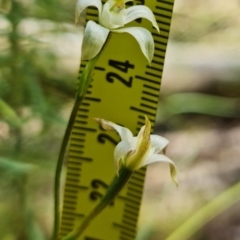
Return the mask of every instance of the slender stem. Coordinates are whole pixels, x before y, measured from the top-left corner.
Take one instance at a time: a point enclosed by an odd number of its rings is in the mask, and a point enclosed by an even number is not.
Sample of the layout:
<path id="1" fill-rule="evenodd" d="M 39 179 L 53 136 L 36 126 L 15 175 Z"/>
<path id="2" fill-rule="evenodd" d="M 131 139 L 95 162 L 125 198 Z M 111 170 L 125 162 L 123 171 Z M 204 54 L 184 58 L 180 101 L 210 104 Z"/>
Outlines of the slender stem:
<path id="1" fill-rule="evenodd" d="M 88 226 L 93 219 L 105 208 L 109 205 L 118 194 L 121 190 L 124 187 L 131 176 L 133 172 L 130 170 L 124 167 L 122 167 L 120 171 L 118 176 L 115 177 L 107 190 L 107 192 L 99 203 L 92 211 L 83 221 L 80 226 L 71 232 L 66 236 L 61 240 L 76 240 L 83 232 Z"/>
<path id="2" fill-rule="evenodd" d="M 78 97 L 77 97 L 71 114 L 66 130 L 64 136 L 61 146 L 56 168 L 54 186 L 54 225 L 53 240 L 56 240 L 58 232 L 60 219 L 60 211 L 59 207 L 60 203 L 60 184 L 61 180 L 62 166 L 64 161 L 65 153 L 67 148 L 71 133 L 79 107 L 82 101 L 82 98 Z"/>
<path id="3" fill-rule="evenodd" d="M 92 77 L 95 65 L 99 57 L 99 53 L 96 57 L 90 60 L 89 61 L 87 65 L 83 71 L 80 78 L 78 87 L 77 94 L 73 109 L 71 113 L 69 121 L 64 135 L 60 150 L 58 159 L 55 173 L 54 188 L 54 224 L 53 235 L 52 239 L 55 240 L 57 239 L 60 222 L 60 208 L 59 210 L 60 202 L 60 188 L 62 169 L 66 151 L 68 146 L 71 134 L 74 124 L 78 111 L 79 108 L 83 100 L 89 86 L 92 80 Z"/>

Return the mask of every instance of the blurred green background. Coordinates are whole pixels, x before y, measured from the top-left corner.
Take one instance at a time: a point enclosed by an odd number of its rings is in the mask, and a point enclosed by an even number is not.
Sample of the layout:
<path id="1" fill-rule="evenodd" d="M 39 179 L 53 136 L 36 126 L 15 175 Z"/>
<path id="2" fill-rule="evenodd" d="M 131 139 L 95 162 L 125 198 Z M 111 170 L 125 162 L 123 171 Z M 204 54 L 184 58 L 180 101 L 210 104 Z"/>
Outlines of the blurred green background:
<path id="1" fill-rule="evenodd" d="M 175 0 L 175 5 L 171 31 L 162 83 L 156 127 L 156 132 L 171 140 L 166 154 L 177 163 L 179 170 L 179 189 L 175 188 L 169 179 L 168 166 L 161 164 L 150 165 L 148 169 L 140 218 L 138 240 L 240 240 L 240 188 L 238 184 L 240 177 L 240 62 L 240 2 L 236 0 L 229 1 L 223 0 Z M 50 238 L 52 229 L 53 185 L 54 169 L 61 140 L 73 102 L 79 63 L 82 30 L 74 26 L 74 13 L 75 1 L 58 0 L 0 0 L 0 217 L 0 240 L 45 240 Z"/>

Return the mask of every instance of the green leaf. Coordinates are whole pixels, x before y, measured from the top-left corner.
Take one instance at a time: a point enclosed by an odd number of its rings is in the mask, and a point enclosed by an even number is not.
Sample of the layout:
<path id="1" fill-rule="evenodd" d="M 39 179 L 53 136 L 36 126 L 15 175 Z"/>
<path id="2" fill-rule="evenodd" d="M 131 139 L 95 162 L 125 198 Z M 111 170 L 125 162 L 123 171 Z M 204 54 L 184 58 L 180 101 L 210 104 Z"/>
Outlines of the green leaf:
<path id="1" fill-rule="evenodd" d="M 21 126 L 21 121 L 20 119 L 15 112 L 4 100 L 0 99 L 0 119 L 2 118 L 4 120 L 8 123 L 13 127 L 16 128 L 20 128 Z"/>
<path id="2" fill-rule="evenodd" d="M 15 175 L 23 175 L 30 172 L 31 171 L 35 168 L 35 166 L 31 164 L 23 163 L 18 162 L 13 160 L 4 158 L 0 158 L 0 170 L 4 171 L 5 172 L 11 173 Z"/>

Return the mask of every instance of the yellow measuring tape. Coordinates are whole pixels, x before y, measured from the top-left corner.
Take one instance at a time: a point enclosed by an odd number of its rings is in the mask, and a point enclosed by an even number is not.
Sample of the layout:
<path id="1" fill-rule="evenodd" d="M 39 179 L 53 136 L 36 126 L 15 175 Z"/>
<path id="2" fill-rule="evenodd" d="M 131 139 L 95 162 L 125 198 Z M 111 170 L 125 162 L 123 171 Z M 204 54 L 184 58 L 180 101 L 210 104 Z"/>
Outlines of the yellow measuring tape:
<path id="1" fill-rule="evenodd" d="M 163 68 L 173 9 L 174 0 L 138 0 L 133 3 L 148 6 L 154 13 L 161 32 L 160 36 L 150 22 L 143 19 L 136 20 L 132 25 L 146 28 L 152 33 L 155 43 L 155 51 L 151 67 L 149 66 L 138 45 L 134 38 L 128 34 L 113 34 L 99 59 L 95 68 L 94 80 L 78 113 L 71 136 L 67 162 L 67 172 L 65 185 L 61 223 L 59 238 L 64 236 L 75 228 L 94 207 L 104 194 L 115 173 L 113 158 L 114 147 L 119 141 L 118 135 L 114 132 L 107 132 L 101 129 L 94 118 L 102 118 L 127 127 L 136 134 L 144 123 L 144 115 L 147 115 L 154 126 Z M 79 240 L 133 240 L 135 236 L 145 174 L 145 169 L 141 169 L 135 173 L 121 193 L 89 226 Z M 98 13 L 96 9 L 90 8 L 87 13 L 87 18 L 98 22 Z M 85 65 L 83 61 L 81 68 Z"/>

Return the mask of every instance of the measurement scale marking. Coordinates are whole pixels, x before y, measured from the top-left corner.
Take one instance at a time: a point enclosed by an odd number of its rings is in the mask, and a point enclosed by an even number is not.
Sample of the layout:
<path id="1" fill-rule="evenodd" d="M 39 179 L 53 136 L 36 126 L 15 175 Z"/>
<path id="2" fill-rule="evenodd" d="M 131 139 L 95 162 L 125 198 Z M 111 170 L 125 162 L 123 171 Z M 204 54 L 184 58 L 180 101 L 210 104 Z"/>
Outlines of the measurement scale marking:
<path id="1" fill-rule="evenodd" d="M 68 166 L 68 169 L 74 171 L 81 171 L 81 168 L 76 167 L 72 167 Z"/>
<path id="2" fill-rule="evenodd" d="M 156 104 L 158 104 L 158 101 L 154 101 L 154 100 L 143 97 L 141 99 L 145 101 L 150 102 Z"/>
<path id="3" fill-rule="evenodd" d="M 64 194 L 64 198 L 72 199 L 76 200 L 74 201 L 77 202 L 77 196 L 75 196 Z"/>
<path id="4" fill-rule="evenodd" d="M 170 9 L 160 6 L 156 6 L 156 9 L 158 9 L 164 12 L 164 11 L 169 12 L 171 13 L 172 9 Z"/>
<path id="5" fill-rule="evenodd" d="M 142 126 L 146 123 L 143 122 L 137 122 L 138 125 Z"/>
<path id="6" fill-rule="evenodd" d="M 73 137 L 77 137 L 75 138 L 80 137 L 87 135 L 85 134 L 87 133 L 81 133 L 83 132 L 76 131 L 76 129 L 73 129 L 73 131 L 71 135 L 76 135 Z"/>
<path id="7" fill-rule="evenodd" d="M 76 119 L 75 122 L 79 124 L 88 124 L 88 122 L 84 121 L 83 121 Z"/>
<path id="8" fill-rule="evenodd" d="M 127 196 L 133 198 L 137 200 L 141 200 L 141 196 L 133 194 L 134 193 L 130 193 L 128 190 L 127 195 Z M 138 211 L 138 208 L 137 209 Z"/>
<path id="9" fill-rule="evenodd" d="M 88 13 L 88 15 L 94 17 L 98 17 L 98 14 L 90 13 Z"/>
<path id="10" fill-rule="evenodd" d="M 85 100 L 97 102 L 101 102 L 101 99 L 99 98 L 85 97 L 84 101 Z"/>
<path id="11" fill-rule="evenodd" d="M 70 138 L 72 139 L 70 140 L 81 142 L 85 142 L 85 139 L 78 138 L 75 136 Z"/>
<path id="12" fill-rule="evenodd" d="M 139 184 L 132 181 L 128 183 L 130 184 L 128 185 L 131 185 L 138 188 L 142 189 L 142 185 Z"/>
<path id="13" fill-rule="evenodd" d="M 157 79 L 159 79 L 160 78 L 161 80 L 163 68 L 163 62 L 162 64 L 158 64 L 158 67 L 156 68 L 155 69 L 152 65 L 152 69 L 147 69 L 148 71 L 147 72 L 153 73 L 160 72 L 161 75 L 158 75 Z"/>
<path id="14" fill-rule="evenodd" d="M 139 214 L 139 209 L 136 210 L 132 208 L 132 205 L 130 205 L 126 204 L 125 206 L 124 213 L 129 215 L 131 215 L 127 217 L 127 219 L 132 218 L 133 221 L 135 221 Z M 135 223 L 137 224 L 136 221 Z"/>
<path id="15" fill-rule="evenodd" d="M 129 202 L 137 204 L 139 203 L 137 201 L 133 201 L 133 200 L 127 197 L 121 196 L 119 196 L 117 197 L 127 202 Z"/>
<path id="16" fill-rule="evenodd" d="M 136 222 L 137 224 L 136 220 L 138 219 L 138 213 L 137 215 L 134 213 L 130 213 L 130 211 L 126 212 L 128 211 L 124 211 L 123 217 L 125 218 L 123 219 L 126 219 L 130 221 L 131 221 L 137 225 Z"/>
<path id="17" fill-rule="evenodd" d="M 154 57 L 157 58 L 164 59 L 165 57 L 166 56 L 157 55 L 159 54 L 154 54 Z"/>
<path id="18" fill-rule="evenodd" d="M 165 39 L 161 39 L 161 37 L 157 39 L 159 40 L 156 40 L 157 37 L 154 37 L 155 44 L 157 45 L 157 44 L 161 45 L 165 45 L 166 43 L 166 39 L 164 38 Z M 152 64 L 154 61 L 153 59 Z M 164 58 L 163 59 L 164 61 Z"/>
<path id="19" fill-rule="evenodd" d="M 155 107 L 149 106 L 151 105 L 143 104 L 141 102 L 140 106 L 141 106 L 151 109 L 155 110 Z"/>
<path id="20" fill-rule="evenodd" d="M 160 88 L 157 88 L 150 86 L 146 84 L 144 84 L 143 87 L 153 90 L 157 91 L 158 93 L 159 89 Z M 160 87 L 160 86 L 159 85 L 159 87 Z"/>
<path id="21" fill-rule="evenodd" d="M 79 150 L 75 150 L 70 148 L 71 153 L 83 154 L 84 152 Z M 70 156 L 71 156 L 71 155 L 70 154 Z"/>
<path id="22" fill-rule="evenodd" d="M 159 85 L 159 82 L 151 79 L 136 75 L 135 78 L 148 82 L 149 82 Z"/>
<path id="23" fill-rule="evenodd" d="M 84 109 L 80 108 L 79 111 L 84 112 L 89 112 L 89 109 Z"/>
<path id="24" fill-rule="evenodd" d="M 142 182 L 142 178 L 139 178 L 135 176 L 137 175 L 133 175 L 131 179 L 130 178 L 131 183 L 135 185 L 136 186 L 138 186 L 138 182 Z"/>
<path id="25" fill-rule="evenodd" d="M 157 0 L 157 2 L 162 3 L 168 4 L 172 6 L 174 5 L 174 2 L 170 1 L 172 2 L 169 1 L 159 0 Z"/>
<path id="26" fill-rule="evenodd" d="M 171 19 L 173 17 L 168 15 L 167 15 L 162 12 L 161 13 L 157 12 L 153 12 L 156 17 L 162 17 L 167 19 Z M 158 6 L 157 7 L 158 9 Z"/>
<path id="27" fill-rule="evenodd" d="M 135 174 L 131 177 L 131 181 L 132 180 L 142 181 L 142 177 L 135 176 L 137 175 Z"/>
<path id="28" fill-rule="evenodd" d="M 161 60 L 153 60 L 152 62 L 157 64 L 162 62 L 159 61 Z M 162 56 L 158 55 L 158 58 L 161 58 L 163 61 L 165 57 L 165 55 Z M 161 84 L 161 83 L 160 82 L 160 84 Z"/>
<path id="29" fill-rule="evenodd" d="M 161 73 L 162 71 L 162 69 L 153 67 L 152 65 L 152 67 L 148 66 L 146 67 L 150 70 L 154 70 L 157 71 Z M 162 65 L 163 67 L 163 63 L 160 63 L 159 61 L 158 65 Z"/>
<path id="30" fill-rule="evenodd" d="M 138 199 L 142 197 L 142 192 L 144 191 L 135 191 L 135 189 L 134 188 L 130 188 L 130 190 L 128 187 L 127 191 L 127 195 L 129 196 L 136 197 L 134 198 Z"/>
<path id="31" fill-rule="evenodd" d="M 86 146 L 75 143 L 71 143 L 70 145 L 70 149 L 72 147 L 73 150 L 74 148 L 75 147 L 80 148 L 84 148 Z"/>
<path id="32" fill-rule="evenodd" d="M 94 161 L 90 158 L 84 157 L 72 155 L 71 152 L 69 155 L 71 158 L 83 161 L 85 161 L 89 162 Z"/>
<path id="33" fill-rule="evenodd" d="M 80 213 L 73 212 L 64 210 L 63 213 L 65 214 L 74 216 L 82 218 L 86 216 L 85 215 Z"/>
<path id="34" fill-rule="evenodd" d="M 67 193 L 71 193 L 76 194 L 79 192 L 76 190 L 70 189 L 66 187 L 67 188 L 65 188 Z M 80 175 L 79 174 L 79 176 L 80 176 Z"/>
<path id="35" fill-rule="evenodd" d="M 63 203 L 64 202 L 65 203 L 76 204 L 76 202 L 74 201 L 72 201 L 64 199 Z"/>
<path id="36" fill-rule="evenodd" d="M 136 107 L 131 106 L 130 109 L 131 109 L 135 111 L 143 113 L 148 115 L 155 116 L 155 114 L 141 109 Z"/>
<path id="37" fill-rule="evenodd" d="M 157 23 L 161 26 L 159 27 L 163 26 L 161 27 L 166 26 L 169 28 L 170 24 L 171 26 L 171 21 L 168 21 L 165 17 L 164 21 L 165 20 L 168 22 L 164 22 L 162 18 L 161 20 L 156 19 Z M 160 31 L 161 33 L 162 28 Z"/>
<path id="38" fill-rule="evenodd" d="M 131 223 L 125 220 L 123 220 L 123 223 L 126 224 L 130 225 L 136 228 L 136 224 L 135 223 Z"/>
<path id="39" fill-rule="evenodd" d="M 165 52 L 166 51 L 165 46 L 161 45 L 160 46 L 155 48 L 157 51 L 164 51 Z"/>
<path id="40" fill-rule="evenodd" d="M 85 106 L 90 106 L 90 104 L 85 102 L 81 102 L 83 103 L 80 105 Z"/>
<path id="41" fill-rule="evenodd" d="M 64 206 L 66 210 L 67 209 L 75 211 L 76 209 L 76 207 L 70 206 L 68 206 L 65 202 Z"/>
<path id="42" fill-rule="evenodd" d="M 79 179 L 77 178 L 73 179 L 75 178 L 71 178 L 69 176 L 66 180 L 69 182 L 75 182 L 73 183 L 79 182 Z M 67 194 L 67 193 L 66 192 L 66 194 Z"/>
<path id="43" fill-rule="evenodd" d="M 74 155 L 74 153 L 70 152 L 68 156 L 69 157 L 72 159 L 80 160 L 79 159 L 81 158 L 79 157 L 81 156 L 77 155 L 78 156 Z"/>
<path id="44" fill-rule="evenodd" d="M 92 128 L 82 127 L 78 126 L 74 126 L 75 131 L 77 129 L 79 129 L 84 131 L 95 132 L 98 130 Z"/>
<path id="45" fill-rule="evenodd" d="M 153 73 L 147 72 L 144 73 L 147 75 L 152 76 L 157 78 L 161 78 L 162 76 L 163 75 L 158 75 Z"/>
<path id="46" fill-rule="evenodd" d="M 113 222 L 113 225 L 122 229 L 124 230 L 122 231 L 128 231 L 133 232 L 134 231 L 135 233 L 135 228 L 133 228 L 126 226 L 123 225 L 115 222 Z"/>
<path id="47" fill-rule="evenodd" d="M 89 188 L 90 187 L 84 186 L 83 186 L 76 184 L 66 184 L 67 187 L 71 187 L 84 190 L 88 190 Z"/>
<path id="48" fill-rule="evenodd" d="M 88 118 L 88 116 L 86 115 L 78 114 L 77 117 L 82 118 Z"/>
<path id="49" fill-rule="evenodd" d="M 132 222 L 133 226 L 135 223 L 135 226 L 137 226 L 136 219 L 138 218 L 131 218 L 133 217 L 126 215 L 128 214 L 123 214 L 123 218 L 129 220 L 127 221 Z M 138 216 L 137 215 L 137 217 L 138 217 Z"/>
<path id="50" fill-rule="evenodd" d="M 82 162 L 78 161 L 74 161 L 70 160 L 70 157 L 67 164 L 78 165 L 82 165 Z"/>
<path id="51" fill-rule="evenodd" d="M 105 71 L 105 68 L 97 66 L 96 65 L 95 70 L 104 71 Z"/>
<path id="52" fill-rule="evenodd" d="M 135 214 L 138 214 L 139 208 L 138 208 L 135 206 L 134 206 L 127 202 L 126 205 L 126 207 L 131 209 L 131 211 L 135 211 Z M 137 198 L 137 199 L 139 203 L 141 199 Z"/>
<path id="53" fill-rule="evenodd" d="M 123 218 L 127 219 L 131 221 L 133 221 L 133 223 L 137 223 L 136 222 L 137 217 L 133 218 L 133 217 L 127 215 L 126 211 L 124 211 Z M 134 214 L 134 216 L 135 216 L 135 215 Z"/>

